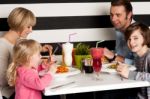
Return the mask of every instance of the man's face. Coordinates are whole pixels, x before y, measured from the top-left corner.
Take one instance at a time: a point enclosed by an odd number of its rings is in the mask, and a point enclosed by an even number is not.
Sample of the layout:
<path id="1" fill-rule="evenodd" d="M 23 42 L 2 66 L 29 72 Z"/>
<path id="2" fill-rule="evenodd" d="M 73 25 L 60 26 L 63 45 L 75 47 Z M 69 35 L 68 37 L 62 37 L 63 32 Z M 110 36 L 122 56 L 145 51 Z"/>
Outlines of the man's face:
<path id="1" fill-rule="evenodd" d="M 131 14 L 129 14 L 127 15 L 126 11 L 124 7 L 125 6 L 111 6 L 110 11 L 110 18 L 113 25 L 116 29 L 122 30 L 127 29 L 125 28 L 129 25 L 127 24 L 130 23 Z"/>

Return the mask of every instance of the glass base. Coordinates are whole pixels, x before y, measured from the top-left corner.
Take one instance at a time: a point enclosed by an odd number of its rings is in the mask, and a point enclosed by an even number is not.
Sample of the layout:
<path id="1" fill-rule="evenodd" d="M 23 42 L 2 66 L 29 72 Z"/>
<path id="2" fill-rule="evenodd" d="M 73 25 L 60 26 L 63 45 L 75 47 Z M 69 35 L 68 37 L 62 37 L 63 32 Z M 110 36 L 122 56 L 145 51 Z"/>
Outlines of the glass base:
<path id="1" fill-rule="evenodd" d="M 100 73 L 94 73 L 93 75 L 93 79 L 96 80 L 102 80 L 101 76 L 100 78 Z"/>

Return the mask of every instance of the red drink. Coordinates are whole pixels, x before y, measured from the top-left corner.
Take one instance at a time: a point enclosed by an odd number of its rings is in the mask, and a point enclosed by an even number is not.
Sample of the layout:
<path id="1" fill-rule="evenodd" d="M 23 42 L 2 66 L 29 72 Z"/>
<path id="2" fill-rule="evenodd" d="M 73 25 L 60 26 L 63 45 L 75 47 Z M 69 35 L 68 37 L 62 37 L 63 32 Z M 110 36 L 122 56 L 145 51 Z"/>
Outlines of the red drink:
<path id="1" fill-rule="evenodd" d="M 91 48 L 91 53 L 93 60 L 93 68 L 95 72 L 100 72 L 102 64 L 101 62 L 101 58 L 103 55 L 103 48 Z"/>
<path id="2" fill-rule="evenodd" d="M 99 58 L 93 58 L 93 68 L 95 72 L 100 72 L 102 66 L 101 61 Z"/>

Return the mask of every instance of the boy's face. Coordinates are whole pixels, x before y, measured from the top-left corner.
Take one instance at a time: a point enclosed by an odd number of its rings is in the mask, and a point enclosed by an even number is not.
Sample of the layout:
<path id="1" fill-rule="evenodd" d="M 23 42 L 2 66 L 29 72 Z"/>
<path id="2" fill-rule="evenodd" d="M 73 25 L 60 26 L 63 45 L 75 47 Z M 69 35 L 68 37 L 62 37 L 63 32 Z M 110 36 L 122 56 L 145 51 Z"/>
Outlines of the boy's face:
<path id="1" fill-rule="evenodd" d="M 139 28 L 138 30 L 135 30 L 130 36 L 127 42 L 128 43 L 128 47 L 129 47 L 131 51 L 137 53 L 137 54 L 141 52 L 146 45 L 143 45 L 144 41 L 144 39 L 140 32 Z"/>
<path id="2" fill-rule="evenodd" d="M 130 20 L 131 16 L 131 12 L 130 14 L 127 14 L 125 9 L 124 6 L 111 6 L 110 11 L 110 19 L 112 23 L 115 28 L 121 30 L 125 30 L 128 24 L 131 19 Z"/>

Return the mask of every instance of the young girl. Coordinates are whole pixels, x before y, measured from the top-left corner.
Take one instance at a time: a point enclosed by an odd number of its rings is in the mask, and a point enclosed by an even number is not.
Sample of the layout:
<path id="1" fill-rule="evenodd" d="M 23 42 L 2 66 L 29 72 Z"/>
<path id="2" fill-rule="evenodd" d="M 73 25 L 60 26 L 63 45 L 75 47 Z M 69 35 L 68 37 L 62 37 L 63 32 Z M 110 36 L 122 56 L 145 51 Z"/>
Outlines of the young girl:
<path id="1" fill-rule="evenodd" d="M 137 71 L 129 71 L 128 66 L 126 64 L 122 64 L 120 63 L 117 69 L 118 73 L 122 76 L 129 79 L 140 80 L 146 81 L 144 80 L 146 80 L 150 82 L 150 48 L 149 50 L 150 42 L 150 29 L 145 25 L 141 23 L 136 23 L 138 22 L 134 23 L 128 27 L 125 33 L 126 38 L 128 46 L 132 52 L 136 53 L 137 55 L 137 57 L 135 59 L 135 65 L 137 69 L 135 70 Z M 150 99 L 150 87 L 144 87 L 146 88 L 141 88 L 139 92 L 138 93 L 138 98 L 141 99 Z"/>
<path id="2" fill-rule="evenodd" d="M 7 76 L 9 85 L 11 86 L 15 86 L 15 93 L 16 91 L 15 99 L 41 99 L 41 92 L 45 87 L 49 85 L 52 80 L 52 77 L 50 72 L 54 73 L 56 70 L 54 67 L 50 68 L 50 70 L 46 72 L 43 76 L 39 77 L 38 70 L 38 66 L 41 62 L 41 57 L 40 53 L 41 49 L 42 49 L 40 44 L 37 42 L 33 40 L 27 40 L 23 39 L 25 40 L 21 40 L 16 43 L 13 49 L 13 58 L 12 62 L 9 67 L 7 71 Z"/>

